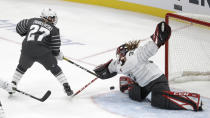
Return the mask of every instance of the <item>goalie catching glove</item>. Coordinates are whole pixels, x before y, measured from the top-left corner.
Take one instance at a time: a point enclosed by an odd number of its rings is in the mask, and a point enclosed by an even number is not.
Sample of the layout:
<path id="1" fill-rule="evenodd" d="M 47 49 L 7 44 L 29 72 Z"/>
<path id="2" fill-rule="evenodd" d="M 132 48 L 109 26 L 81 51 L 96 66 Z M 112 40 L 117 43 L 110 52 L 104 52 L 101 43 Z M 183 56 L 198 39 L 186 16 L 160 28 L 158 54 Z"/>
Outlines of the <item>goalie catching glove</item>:
<path id="1" fill-rule="evenodd" d="M 117 72 L 110 73 L 108 67 L 112 60 L 111 58 L 111 60 L 104 64 L 102 64 L 98 66 L 93 70 L 97 75 L 97 77 L 103 79 L 107 79 L 112 77 L 118 74 L 117 73 Z"/>
<path id="2" fill-rule="evenodd" d="M 167 24 L 164 22 L 160 22 L 157 26 L 155 32 L 151 37 L 154 42 L 155 42 L 159 49 L 162 45 L 163 45 L 169 40 L 171 33 L 171 27 Z"/>

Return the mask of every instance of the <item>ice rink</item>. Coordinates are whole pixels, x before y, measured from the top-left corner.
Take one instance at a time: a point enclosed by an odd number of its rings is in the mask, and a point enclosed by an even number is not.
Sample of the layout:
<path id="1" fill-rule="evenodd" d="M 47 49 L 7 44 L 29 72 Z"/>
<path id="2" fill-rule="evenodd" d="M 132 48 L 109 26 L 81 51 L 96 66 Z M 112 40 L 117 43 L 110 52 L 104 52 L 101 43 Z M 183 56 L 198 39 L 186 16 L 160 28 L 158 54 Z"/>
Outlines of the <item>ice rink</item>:
<path id="1" fill-rule="evenodd" d="M 10 81 L 18 63 L 21 47 L 21 43 L 23 38 L 16 34 L 15 29 L 16 24 L 21 20 L 26 18 L 39 17 L 43 8 L 52 8 L 57 12 L 58 18 L 57 28 L 60 28 L 62 43 L 61 49 L 65 56 L 80 65 L 90 70 L 93 70 L 95 66 L 105 62 L 116 57 L 115 52 L 116 47 L 130 40 L 141 39 L 148 38 L 155 30 L 156 24 L 164 20 L 164 19 L 142 14 L 115 9 L 89 5 L 68 2 L 57 0 L 0 0 L 0 52 L 1 56 L 0 61 L 0 78 L 6 81 Z M 7 118 L 152 118 L 169 117 L 171 114 L 165 114 L 165 110 L 159 110 L 154 113 L 155 109 L 151 110 L 152 114 L 150 114 L 150 109 L 151 107 L 149 103 L 142 103 L 146 110 L 141 108 L 137 109 L 135 113 L 128 109 L 129 115 L 126 115 L 106 108 L 98 102 L 105 99 L 100 98 L 101 95 L 108 95 L 108 97 L 113 95 L 113 93 L 119 94 L 119 80 L 120 74 L 108 80 L 102 80 L 98 79 L 73 99 L 69 99 L 64 92 L 63 88 L 53 75 L 37 62 L 24 75 L 18 86 L 19 89 L 28 92 L 35 96 L 40 97 L 48 90 L 52 90 L 52 95 L 43 103 L 32 99 L 29 97 L 16 93 L 13 97 L 9 98 L 8 93 L 1 89 L 0 90 L 0 99 L 4 109 Z M 75 66 L 63 60 L 58 63 L 67 77 L 72 89 L 76 92 L 78 90 L 95 78 L 94 76 Z M 183 84 L 176 84 L 170 85 L 175 88 L 192 92 L 197 92 L 203 96 L 208 103 L 204 104 L 204 108 L 207 112 L 200 113 L 196 118 L 210 118 L 209 110 L 210 86 L 210 82 L 190 82 Z M 164 47 L 162 47 L 155 56 L 151 58 L 164 72 Z M 190 110 L 186 112 L 181 112 L 190 118 L 192 115 Z M 115 86 L 115 90 L 110 91 L 109 86 Z M 111 107 L 114 105 L 109 103 L 104 103 Z M 113 98 L 110 102 L 116 102 Z M 142 111 L 144 111 L 144 115 L 140 115 Z M 178 112 L 172 112 L 172 114 L 178 114 Z M 129 113 L 138 114 L 133 116 Z M 114 97 L 121 99 L 121 98 L 114 95 Z M 173 118 L 176 118 L 176 115 L 172 115 Z M 131 103 L 135 108 L 135 103 Z M 125 108 L 128 106 L 122 104 Z M 123 100 L 126 98 L 122 95 Z M 185 114 L 189 112 L 189 116 Z M 118 103 L 122 102 L 120 99 Z"/>

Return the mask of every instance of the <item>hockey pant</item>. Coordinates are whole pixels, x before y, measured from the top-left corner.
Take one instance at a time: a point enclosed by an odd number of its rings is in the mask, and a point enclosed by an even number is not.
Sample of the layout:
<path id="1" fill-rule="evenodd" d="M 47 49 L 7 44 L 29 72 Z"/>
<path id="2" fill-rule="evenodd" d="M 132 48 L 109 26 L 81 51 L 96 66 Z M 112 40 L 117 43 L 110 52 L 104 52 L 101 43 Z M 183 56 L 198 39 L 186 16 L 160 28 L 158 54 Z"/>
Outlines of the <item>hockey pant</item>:
<path id="1" fill-rule="evenodd" d="M 51 72 L 54 76 L 58 76 L 62 71 L 60 67 L 57 65 L 57 61 L 55 57 L 53 55 L 51 51 L 51 50 L 46 47 L 37 45 L 32 45 L 31 43 L 30 48 L 31 49 L 27 48 L 22 48 L 21 54 L 20 56 L 19 63 L 16 70 L 22 74 L 24 74 L 27 70 L 29 68 L 33 65 L 34 62 L 37 62 L 44 66 L 47 69 L 45 70 L 50 70 Z"/>

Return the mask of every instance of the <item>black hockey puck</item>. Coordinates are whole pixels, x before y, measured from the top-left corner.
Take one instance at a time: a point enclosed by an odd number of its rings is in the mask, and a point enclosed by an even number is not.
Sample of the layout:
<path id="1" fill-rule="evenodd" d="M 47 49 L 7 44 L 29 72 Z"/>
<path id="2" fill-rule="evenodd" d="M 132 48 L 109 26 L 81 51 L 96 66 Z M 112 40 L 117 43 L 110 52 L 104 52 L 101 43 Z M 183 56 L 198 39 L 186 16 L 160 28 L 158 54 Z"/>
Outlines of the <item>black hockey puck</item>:
<path id="1" fill-rule="evenodd" d="M 115 88 L 116 87 L 112 86 L 111 85 L 110 90 L 114 90 Z"/>

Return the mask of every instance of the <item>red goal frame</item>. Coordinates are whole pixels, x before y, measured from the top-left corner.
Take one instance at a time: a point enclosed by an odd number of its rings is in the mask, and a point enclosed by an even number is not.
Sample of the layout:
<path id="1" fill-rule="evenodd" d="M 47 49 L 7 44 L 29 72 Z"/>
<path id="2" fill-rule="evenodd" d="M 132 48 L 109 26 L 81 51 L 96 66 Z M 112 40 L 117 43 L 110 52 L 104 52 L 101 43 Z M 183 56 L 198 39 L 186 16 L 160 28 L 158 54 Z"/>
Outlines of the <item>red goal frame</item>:
<path id="1" fill-rule="evenodd" d="M 170 17 L 178 19 L 185 21 L 186 21 L 197 24 L 202 25 L 208 27 L 210 27 L 210 23 L 208 22 L 203 21 L 196 19 L 180 15 L 173 13 L 167 13 L 165 16 L 165 21 L 168 25 L 169 23 L 169 19 Z M 168 80 L 169 78 L 168 79 L 169 70 L 168 65 L 169 67 L 168 62 L 169 62 L 168 57 L 169 53 L 168 48 L 169 48 L 169 44 L 170 43 L 166 42 L 165 47 L 165 74 Z"/>

